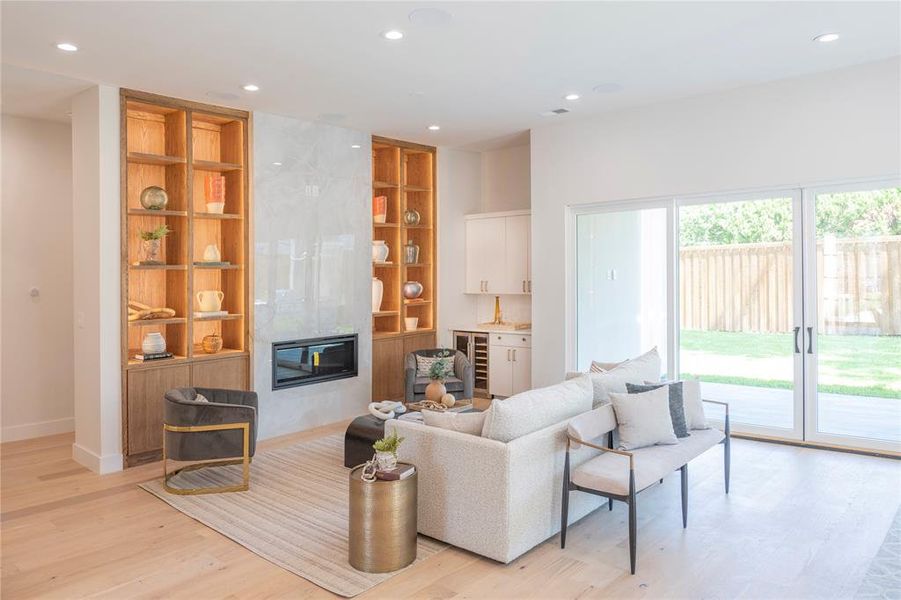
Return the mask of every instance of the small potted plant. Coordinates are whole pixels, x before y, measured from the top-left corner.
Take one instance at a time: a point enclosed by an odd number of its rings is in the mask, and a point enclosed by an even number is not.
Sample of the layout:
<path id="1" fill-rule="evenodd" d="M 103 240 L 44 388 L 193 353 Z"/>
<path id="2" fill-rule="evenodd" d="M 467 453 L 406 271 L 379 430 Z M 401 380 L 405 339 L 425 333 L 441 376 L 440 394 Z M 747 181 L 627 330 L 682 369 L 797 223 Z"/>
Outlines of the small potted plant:
<path id="1" fill-rule="evenodd" d="M 154 229 L 149 231 L 140 230 L 140 235 L 142 242 L 142 249 L 144 257 L 142 264 L 160 264 L 159 256 L 161 244 L 161 240 L 172 231 L 164 224 Z"/>
<path id="2" fill-rule="evenodd" d="M 438 355 L 438 359 L 433 362 L 429 369 L 429 377 L 431 381 L 426 388 L 425 393 L 426 400 L 433 402 L 440 403 L 443 397 L 447 392 L 444 382 L 453 372 L 453 367 L 450 360 L 450 354 L 446 349 Z"/>
<path id="3" fill-rule="evenodd" d="M 390 470 L 395 468 L 397 464 L 397 452 L 399 445 L 403 442 L 404 438 L 398 436 L 395 430 L 391 435 L 377 441 L 372 445 L 376 453 L 376 462 L 379 470 Z"/>

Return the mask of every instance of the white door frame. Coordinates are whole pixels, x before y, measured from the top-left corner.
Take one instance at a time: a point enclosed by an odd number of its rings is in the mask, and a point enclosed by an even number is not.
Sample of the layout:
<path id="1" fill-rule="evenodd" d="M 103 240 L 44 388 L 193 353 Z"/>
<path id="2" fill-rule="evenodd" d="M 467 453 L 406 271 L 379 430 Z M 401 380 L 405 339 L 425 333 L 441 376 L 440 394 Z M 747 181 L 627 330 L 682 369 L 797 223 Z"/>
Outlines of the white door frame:
<path id="1" fill-rule="evenodd" d="M 805 421 L 806 425 L 805 440 L 821 444 L 867 450 L 881 450 L 898 453 L 901 449 L 897 442 L 847 435 L 820 433 L 818 425 L 818 389 L 817 385 L 818 365 L 818 302 L 816 248 L 816 198 L 819 194 L 864 191 L 901 186 L 901 179 L 888 178 L 879 180 L 868 180 L 852 183 L 812 186 L 803 189 L 804 232 L 805 248 L 804 256 L 805 266 L 804 298 L 805 312 L 804 325 L 805 375 L 804 379 L 805 395 Z"/>
<path id="2" fill-rule="evenodd" d="M 719 193 L 676 197 L 676 208 L 695 205 L 760 200 L 775 198 L 790 198 L 792 202 L 792 277 L 793 292 L 791 319 L 795 327 L 803 328 L 803 299 L 798 291 L 802 289 L 803 279 L 802 233 L 803 229 L 801 202 L 802 193 L 800 188 L 772 188 L 768 189 L 728 194 Z M 803 352 L 793 352 L 792 428 L 788 429 L 770 427 L 738 422 L 733 415 L 731 421 L 731 428 L 733 432 L 758 436 L 799 441 L 804 440 L 804 377 L 803 348 L 799 347 Z M 676 218 L 676 235 L 673 249 L 678 277 L 678 259 L 679 253 L 678 218 Z M 799 346 L 801 342 L 799 334 L 798 340 Z"/>

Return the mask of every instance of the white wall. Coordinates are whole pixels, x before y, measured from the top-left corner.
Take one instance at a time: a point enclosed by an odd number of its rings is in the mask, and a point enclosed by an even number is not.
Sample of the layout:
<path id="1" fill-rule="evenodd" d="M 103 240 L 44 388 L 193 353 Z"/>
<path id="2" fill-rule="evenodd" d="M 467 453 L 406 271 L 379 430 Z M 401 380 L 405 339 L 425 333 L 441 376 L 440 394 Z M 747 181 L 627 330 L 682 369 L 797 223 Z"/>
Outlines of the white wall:
<path id="1" fill-rule="evenodd" d="M 72 102 L 73 210 L 72 215 L 73 241 L 71 253 L 61 258 L 71 266 L 73 286 L 74 337 L 72 350 L 74 374 L 73 385 L 76 433 L 72 456 L 77 461 L 100 474 L 122 469 L 121 429 L 122 423 L 121 411 L 120 264 L 120 179 L 119 162 L 120 148 L 119 89 L 107 86 L 95 86 L 76 95 Z"/>
<path id="2" fill-rule="evenodd" d="M 524 209 L 529 209 L 531 202 L 530 165 L 530 145 L 523 145 L 486 151 L 481 154 L 481 205 L 480 212 L 495 212 Z"/>
<path id="3" fill-rule="evenodd" d="M 476 317 L 476 303 L 474 298 L 463 293 L 465 286 L 465 214 L 480 212 L 482 176 L 481 156 L 477 153 L 451 149 L 439 148 L 437 156 L 438 184 L 438 320 L 437 343 L 441 346 L 451 346 L 451 335 L 449 328 L 474 325 Z"/>
<path id="4" fill-rule="evenodd" d="M 696 97 L 533 130 L 531 136 L 533 316 L 533 386 L 546 385 L 563 379 L 568 345 L 566 338 L 568 299 L 572 292 L 566 273 L 566 206 L 585 203 L 767 187 L 795 186 L 805 183 L 894 175 L 901 170 L 899 58 L 832 72 Z"/>
<path id="5" fill-rule="evenodd" d="M 254 268 L 254 388 L 259 394 L 259 435 L 261 439 L 302 430 L 364 414 L 371 399 L 372 346 L 371 341 L 371 159 L 369 134 L 324 124 L 257 112 L 253 114 Z M 272 391 L 271 343 L 350 333 L 358 333 L 358 377 Z"/>
<path id="6" fill-rule="evenodd" d="M 72 169 L 71 126 L 67 124 L 3 115 L 2 120 L 2 217 L 2 321 L 3 325 L 1 409 L 2 432 L 0 439 L 4 442 L 65 432 L 74 430 L 73 386 L 72 245 Z M 38 296 L 29 295 L 32 287 L 40 291 Z"/>

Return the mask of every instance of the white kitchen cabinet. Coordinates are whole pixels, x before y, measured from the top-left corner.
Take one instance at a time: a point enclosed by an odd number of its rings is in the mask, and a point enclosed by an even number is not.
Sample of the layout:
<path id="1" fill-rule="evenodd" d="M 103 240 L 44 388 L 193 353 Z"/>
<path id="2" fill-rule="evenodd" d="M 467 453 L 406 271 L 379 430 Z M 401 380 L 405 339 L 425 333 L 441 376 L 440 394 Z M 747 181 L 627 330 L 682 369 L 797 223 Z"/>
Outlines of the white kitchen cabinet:
<path id="1" fill-rule="evenodd" d="M 508 213 L 496 213 L 466 216 L 466 276 L 465 293 L 510 294 L 531 293 L 530 247 L 530 216 L 528 211 L 515 211 Z"/>
<path id="2" fill-rule="evenodd" d="M 505 224 L 503 219 L 485 218 L 466 219 L 466 246 L 465 251 L 466 293 L 502 293 L 505 269 L 504 255 L 505 251 Z"/>
<path id="3" fill-rule="evenodd" d="M 531 389 L 531 336 L 526 334 L 506 333 L 491 333 L 489 339 L 489 392 L 491 396 L 508 397 Z"/>

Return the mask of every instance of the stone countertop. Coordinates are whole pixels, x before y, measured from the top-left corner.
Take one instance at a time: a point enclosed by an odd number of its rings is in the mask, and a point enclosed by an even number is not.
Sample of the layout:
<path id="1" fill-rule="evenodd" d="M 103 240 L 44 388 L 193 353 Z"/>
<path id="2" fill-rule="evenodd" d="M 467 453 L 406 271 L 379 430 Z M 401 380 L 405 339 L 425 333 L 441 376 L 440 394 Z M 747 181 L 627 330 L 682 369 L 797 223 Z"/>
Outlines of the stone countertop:
<path id="1" fill-rule="evenodd" d="M 484 326 L 477 325 L 473 326 L 453 327 L 449 328 L 450 332 L 458 331 L 482 333 L 499 333 L 527 335 L 531 335 L 531 329 L 521 329 L 517 330 L 501 328 L 497 328 L 489 326 Z"/>

